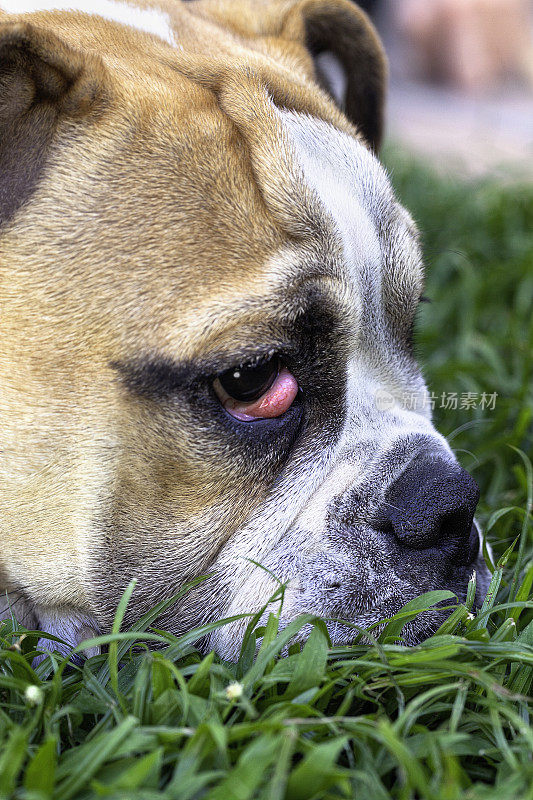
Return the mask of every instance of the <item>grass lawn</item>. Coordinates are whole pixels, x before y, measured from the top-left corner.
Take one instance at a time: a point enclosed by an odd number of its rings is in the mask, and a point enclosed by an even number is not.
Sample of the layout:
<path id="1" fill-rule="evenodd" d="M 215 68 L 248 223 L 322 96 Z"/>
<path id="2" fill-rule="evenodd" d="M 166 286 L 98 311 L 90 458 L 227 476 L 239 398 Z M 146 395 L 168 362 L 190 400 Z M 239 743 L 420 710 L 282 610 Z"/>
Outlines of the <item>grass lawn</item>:
<path id="1" fill-rule="evenodd" d="M 493 547 L 496 564 L 489 594 L 477 615 L 445 593 L 430 593 L 390 622 L 377 641 L 371 634 L 353 646 L 330 648 L 322 620 L 303 618 L 278 635 L 274 602 L 267 628 L 255 629 L 252 619 L 239 664 L 225 664 L 212 653 L 205 657 L 194 648 L 197 632 L 178 638 L 149 628 L 156 614 L 139 622 L 136 630 L 103 637 L 108 651 L 72 667 L 50 655 L 35 670 L 31 666 L 38 634 L 22 631 L 12 620 L 0 625 L 0 798 L 76 800 L 93 797 L 234 800 L 311 800 L 317 798 L 464 800 L 533 800 L 532 678 L 533 674 L 533 527 L 525 511 L 531 507 L 533 403 L 533 187 L 449 183 L 392 152 L 384 155 L 399 194 L 423 230 L 427 267 L 427 292 L 433 303 L 421 306 L 418 328 L 418 355 L 435 398 L 435 421 L 483 491 L 478 516 Z M 438 633 L 418 647 L 398 645 L 402 624 L 417 611 L 446 598 L 451 614 Z M 278 657 L 294 630 L 310 620 L 315 627 L 303 650 Z M 162 641 L 163 649 L 148 652 L 149 638 Z M 256 635 L 263 635 L 260 653 L 253 659 Z"/>

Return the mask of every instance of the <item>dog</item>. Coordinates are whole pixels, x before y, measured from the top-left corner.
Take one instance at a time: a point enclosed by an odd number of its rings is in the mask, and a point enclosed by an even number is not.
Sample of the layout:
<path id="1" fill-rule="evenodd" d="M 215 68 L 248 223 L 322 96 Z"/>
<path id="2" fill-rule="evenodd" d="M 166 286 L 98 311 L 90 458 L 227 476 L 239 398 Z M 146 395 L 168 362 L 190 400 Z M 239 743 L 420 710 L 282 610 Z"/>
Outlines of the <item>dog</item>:
<path id="1" fill-rule="evenodd" d="M 281 581 L 285 584 L 282 626 L 305 611 L 353 623 L 328 622 L 333 643 L 350 643 L 359 629 L 389 617 L 423 591 L 448 588 L 462 600 L 474 570 L 480 598 L 489 584 L 474 514 L 480 491 L 432 424 L 426 385 L 413 353 L 413 324 L 425 281 L 416 224 L 396 199 L 376 155 L 382 135 L 387 66 L 381 43 L 367 16 L 348 0 L 140 0 L 130 3 L 107 0 L 0 0 L 0 298 L 0 459 L 0 585 L 4 612 L 61 638 L 69 647 L 110 628 L 118 602 L 132 578 L 138 579 L 126 619 L 136 618 L 198 576 L 208 576 L 162 614 L 157 624 L 176 634 L 210 621 L 263 608 Z M 215 630 L 207 642 L 226 659 L 237 658 L 247 617 Z M 414 644 L 433 631 L 445 612 L 436 608 L 405 626 L 403 641 Z"/>

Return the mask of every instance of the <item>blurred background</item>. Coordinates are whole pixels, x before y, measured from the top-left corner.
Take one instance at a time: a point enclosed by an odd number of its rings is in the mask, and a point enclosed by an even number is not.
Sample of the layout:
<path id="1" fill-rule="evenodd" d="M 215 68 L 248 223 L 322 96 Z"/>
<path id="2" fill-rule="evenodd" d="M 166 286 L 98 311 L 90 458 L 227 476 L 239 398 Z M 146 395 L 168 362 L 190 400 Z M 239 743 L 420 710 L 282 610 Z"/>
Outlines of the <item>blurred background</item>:
<path id="1" fill-rule="evenodd" d="M 477 517 L 499 554 L 527 527 L 533 496 L 533 235 L 533 0 L 358 0 L 371 16 L 383 39 L 390 64 L 390 86 L 387 107 L 386 142 L 381 154 L 397 194 L 419 224 L 426 265 L 426 293 L 432 303 L 420 305 L 415 339 L 418 359 L 436 401 L 433 414 L 436 427 L 445 435 L 463 466 L 474 476 L 482 492 Z M 527 557 L 533 561 L 533 524 L 530 520 Z M 496 399 L 492 407 L 483 406 L 483 393 Z M 457 405 L 440 400 L 456 393 Z"/>
<path id="2" fill-rule="evenodd" d="M 428 159 L 441 171 L 453 171 L 475 176 L 496 172 L 506 178 L 533 178 L 533 0 L 359 0 L 359 4 L 370 14 L 384 41 L 390 63 L 390 92 L 388 102 L 388 137 L 412 152 Z"/>

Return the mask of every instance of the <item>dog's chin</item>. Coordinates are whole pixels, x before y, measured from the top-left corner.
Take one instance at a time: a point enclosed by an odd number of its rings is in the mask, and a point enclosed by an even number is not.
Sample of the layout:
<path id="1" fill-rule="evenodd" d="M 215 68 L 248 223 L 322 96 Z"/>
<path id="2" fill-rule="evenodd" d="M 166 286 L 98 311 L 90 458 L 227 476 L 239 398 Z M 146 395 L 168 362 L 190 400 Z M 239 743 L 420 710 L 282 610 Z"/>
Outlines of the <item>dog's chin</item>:
<path id="1" fill-rule="evenodd" d="M 357 643 L 368 646 L 376 642 L 386 626 L 388 620 L 402 609 L 405 604 L 402 600 L 395 604 L 396 609 L 393 614 L 391 604 L 387 604 L 387 610 L 369 612 L 350 618 L 346 615 L 339 618 L 330 618 L 325 615 L 319 615 L 324 617 L 329 636 L 333 647 L 347 646 Z M 402 629 L 401 634 L 395 639 L 394 643 L 399 645 L 410 646 L 418 645 L 434 634 L 450 614 L 449 606 L 455 601 L 441 603 L 442 608 L 432 608 L 424 611 L 417 615 L 415 619 L 406 623 Z M 306 624 L 298 632 L 292 641 L 304 645 L 313 627 Z M 280 629 L 285 629 L 291 620 L 283 617 L 280 623 Z"/>
<path id="2" fill-rule="evenodd" d="M 300 573 L 288 582 L 281 613 L 280 626 L 283 630 L 301 614 L 312 614 L 324 618 L 333 647 L 348 645 L 358 642 L 369 645 L 378 638 L 387 621 L 399 612 L 410 601 L 427 592 L 435 590 L 447 590 L 452 592 L 460 603 L 465 603 L 469 579 L 476 573 L 476 592 L 474 608 L 479 607 L 484 599 L 490 580 L 490 574 L 482 558 L 478 556 L 474 561 L 459 568 L 441 560 L 416 576 L 411 569 L 403 575 L 386 571 L 377 574 L 373 569 L 359 569 L 349 575 L 340 576 L 338 568 L 333 573 L 326 571 Z M 450 607 L 455 605 L 456 599 L 452 597 L 420 613 L 404 625 L 397 643 L 409 646 L 417 645 L 434 634 L 450 614 Z M 238 658 L 243 634 L 248 620 L 220 628 L 205 644 L 216 650 L 222 658 L 233 661 Z M 303 644 L 307 639 L 313 627 L 305 623 L 297 632 L 291 641 Z M 238 603 L 233 603 L 232 613 L 236 613 Z M 260 623 L 266 621 L 267 611 Z"/>
<path id="3" fill-rule="evenodd" d="M 359 617 L 349 621 L 345 618 L 339 619 L 324 619 L 332 647 L 348 647 L 356 643 L 366 646 L 371 646 L 377 642 L 387 623 L 381 620 L 388 619 L 381 614 L 372 614 Z M 394 639 L 394 644 L 406 646 L 414 646 L 420 644 L 436 633 L 441 624 L 445 621 L 450 612 L 444 609 L 430 609 L 418 615 L 415 620 L 406 623 L 398 637 Z M 303 647 L 312 630 L 313 625 L 307 624 L 302 627 L 291 641 L 291 643 L 298 643 Z M 280 630 L 285 629 L 291 620 L 282 618 L 280 622 Z M 288 655 L 288 646 L 282 651 L 282 655 Z"/>
<path id="4" fill-rule="evenodd" d="M 378 637 L 387 620 L 398 614 L 407 603 L 425 593 L 435 590 L 447 590 L 453 593 L 461 604 L 466 601 L 468 583 L 474 572 L 476 576 L 476 593 L 473 608 L 479 607 L 484 599 L 490 580 L 490 574 L 482 558 L 478 557 L 470 563 L 458 568 L 449 560 L 436 558 L 416 576 L 411 568 L 405 574 L 385 570 L 382 574 L 361 571 L 358 578 L 319 589 L 320 584 L 304 587 L 300 586 L 293 592 L 289 591 L 284 617 L 284 626 L 288 618 L 294 619 L 299 613 L 306 612 L 316 613 L 328 620 L 327 625 L 331 640 L 334 645 L 350 644 L 357 640 L 369 642 Z M 408 645 L 416 645 L 435 633 L 450 614 L 449 608 L 457 601 L 452 597 L 422 612 L 404 626 L 399 642 Z"/>

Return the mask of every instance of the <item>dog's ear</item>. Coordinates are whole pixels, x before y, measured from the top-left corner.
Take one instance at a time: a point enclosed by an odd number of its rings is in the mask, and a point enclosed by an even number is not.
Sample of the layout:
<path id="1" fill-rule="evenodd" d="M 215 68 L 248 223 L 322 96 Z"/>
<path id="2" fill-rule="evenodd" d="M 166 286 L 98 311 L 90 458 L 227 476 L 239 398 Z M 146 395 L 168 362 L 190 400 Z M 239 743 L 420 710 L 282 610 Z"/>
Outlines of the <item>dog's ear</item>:
<path id="1" fill-rule="evenodd" d="M 101 93 L 104 68 L 98 57 L 81 53 L 68 45 L 52 33 L 28 23 L 6 22 L 0 24 L 0 225 L 11 219 L 15 212 L 31 195 L 42 173 L 51 142 L 62 118 L 84 113 Z"/>
<path id="2" fill-rule="evenodd" d="M 317 81 L 325 88 L 348 118 L 353 122 L 374 150 L 378 149 L 382 138 L 384 103 L 387 75 L 387 62 L 380 39 L 367 15 L 350 0 L 296 0 L 284 19 L 281 35 L 285 38 L 303 42 L 313 59 Z"/>
<path id="3" fill-rule="evenodd" d="M 380 39 L 367 15 L 352 0 L 196 0 L 186 6 L 217 21 L 220 26 L 233 30 L 238 36 L 236 45 L 242 41 L 274 59 L 279 67 L 298 77 L 314 78 L 333 99 L 337 106 L 355 126 L 374 150 L 378 149 L 382 138 L 384 102 L 387 77 L 387 62 Z"/>

